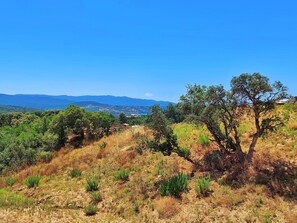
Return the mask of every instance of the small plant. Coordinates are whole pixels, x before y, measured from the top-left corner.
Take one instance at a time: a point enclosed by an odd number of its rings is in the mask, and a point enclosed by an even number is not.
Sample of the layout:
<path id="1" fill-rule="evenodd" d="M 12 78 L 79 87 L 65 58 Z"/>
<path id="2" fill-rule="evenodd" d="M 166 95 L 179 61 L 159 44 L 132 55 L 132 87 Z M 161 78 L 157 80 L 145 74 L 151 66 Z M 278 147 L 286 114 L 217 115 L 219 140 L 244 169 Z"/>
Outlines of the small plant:
<path id="1" fill-rule="evenodd" d="M 124 169 L 125 170 L 121 170 L 115 173 L 114 176 L 115 179 L 118 180 L 128 181 L 129 179 L 129 171 Z"/>
<path id="2" fill-rule="evenodd" d="M 99 149 L 103 149 L 106 148 L 107 144 L 106 142 L 102 142 L 98 143 L 98 145 Z"/>
<path id="3" fill-rule="evenodd" d="M 86 186 L 86 190 L 87 192 L 91 192 L 98 191 L 99 187 L 99 183 L 98 180 L 94 179 L 88 179 L 87 182 Z"/>
<path id="4" fill-rule="evenodd" d="M 92 204 L 97 204 L 101 202 L 103 200 L 102 195 L 100 192 L 92 192 L 90 195 L 91 201 L 92 199 Z"/>
<path id="5" fill-rule="evenodd" d="M 5 179 L 5 182 L 6 186 L 10 186 L 11 187 L 16 183 L 17 179 L 13 177 L 9 177 Z"/>
<path id="6" fill-rule="evenodd" d="M 195 186 L 195 190 L 198 196 L 199 195 L 206 196 L 208 195 L 210 190 L 211 180 L 209 176 L 208 176 L 197 180 Z"/>
<path id="7" fill-rule="evenodd" d="M 84 212 L 86 216 L 92 216 L 96 215 L 96 214 L 98 210 L 96 206 L 92 205 L 89 205 L 84 208 Z"/>
<path id="8" fill-rule="evenodd" d="M 28 188 L 34 188 L 38 187 L 40 182 L 41 178 L 40 176 L 29 176 L 29 177 L 25 179 L 25 186 L 26 184 Z"/>
<path id="9" fill-rule="evenodd" d="M 182 192 L 187 191 L 188 182 L 188 178 L 187 177 L 184 173 L 181 173 L 176 176 L 174 176 L 167 180 L 163 182 L 160 188 L 160 192 L 162 196 L 177 196 Z"/>
<path id="10" fill-rule="evenodd" d="M 82 171 L 77 169 L 72 169 L 69 174 L 71 177 L 72 178 L 80 177 L 82 175 Z"/>

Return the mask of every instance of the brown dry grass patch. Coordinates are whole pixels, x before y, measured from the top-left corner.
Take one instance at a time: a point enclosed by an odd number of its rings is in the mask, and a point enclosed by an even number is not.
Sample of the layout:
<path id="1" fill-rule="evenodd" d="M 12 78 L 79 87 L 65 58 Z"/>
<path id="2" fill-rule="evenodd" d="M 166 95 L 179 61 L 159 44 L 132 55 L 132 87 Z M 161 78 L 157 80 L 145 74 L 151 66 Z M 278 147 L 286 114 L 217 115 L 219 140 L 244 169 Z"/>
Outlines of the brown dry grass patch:
<path id="1" fill-rule="evenodd" d="M 170 197 L 167 197 L 163 198 L 159 199 L 161 200 L 156 201 L 156 208 L 159 214 L 159 217 L 162 219 L 168 219 L 173 217 L 179 213 L 180 211 L 180 207 L 179 202 L 174 198 Z"/>

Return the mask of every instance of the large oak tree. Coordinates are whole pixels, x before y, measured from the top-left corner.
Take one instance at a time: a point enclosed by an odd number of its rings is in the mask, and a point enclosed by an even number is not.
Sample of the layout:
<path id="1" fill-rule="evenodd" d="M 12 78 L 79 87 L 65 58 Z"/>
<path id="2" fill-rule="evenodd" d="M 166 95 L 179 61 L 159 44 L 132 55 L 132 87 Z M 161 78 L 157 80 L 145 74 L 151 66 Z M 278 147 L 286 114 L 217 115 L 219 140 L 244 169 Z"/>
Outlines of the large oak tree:
<path id="1" fill-rule="evenodd" d="M 268 78 L 258 73 L 249 74 L 245 73 L 231 79 L 231 90 L 225 90 L 223 86 L 209 86 L 191 85 L 187 87 L 187 94 L 180 97 L 180 103 L 185 113 L 192 116 L 197 122 L 205 124 L 212 136 L 214 141 L 222 151 L 230 153 L 232 152 L 238 155 L 240 162 L 245 163 L 245 161 L 251 162 L 258 139 L 270 131 L 272 131 L 282 124 L 282 120 L 270 112 L 274 109 L 276 102 L 287 97 L 287 89 L 283 84 L 278 81 L 271 85 Z M 243 115 L 247 111 L 251 112 L 254 121 L 255 131 L 251 140 L 247 153 L 243 152 L 240 136 L 238 129 Z"/>

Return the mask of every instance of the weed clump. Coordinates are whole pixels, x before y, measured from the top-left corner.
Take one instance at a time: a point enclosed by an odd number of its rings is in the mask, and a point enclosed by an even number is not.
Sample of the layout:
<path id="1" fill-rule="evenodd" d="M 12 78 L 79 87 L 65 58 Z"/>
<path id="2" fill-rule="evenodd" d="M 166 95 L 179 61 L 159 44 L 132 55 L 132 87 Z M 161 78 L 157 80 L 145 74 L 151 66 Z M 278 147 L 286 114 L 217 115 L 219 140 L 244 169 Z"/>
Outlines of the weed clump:
<path id="1" fill-rule="evenodd" d="M 34 188 L 38 187 L 40 182 L 41 178 L 40 176 L 28 176 L 30 177 L 26 178 L 24 182 L 27 187 L 30 188 Z"/>
<path id="2" fill-rule="evenodd" d="M 160 192 L 162 196 L 177 196 L 182 192 L 187 191 L 188 182 L 188 178 L 187 177 L 184 173 L 177 174 L 179 175 L 174 176 L 167 180 L 162 183 L 160 188 Z"/>
<path id="3" fill-rule="evenodd" d="M 84 208 L 84 212 L 86 216 L 92 216 L 96 215 L 96 214 L 98 210 L 96 206 L 92 205 L 89 205 Z"/>
<path id="4" fill-rule="evenodd" d="M 88 179 L 87 182 L 86 186 L 86 190 L 87 192 L 91 192 L 98 191 L 99 187 L 99 183 L 98 180 L 94 179 Z"/>
<path id="5" fill-rule="evenodd" d="M 125 169 L 123 170 L 121 170 L 117 172 L 114 174 L 114 178 L 117 180 L 128 181 L 129 179 L 129 171 Z"/>
<path id="6" fill-rule="evenodd" d="M 17 179 L 13 177 L 9 177 L 5 179 L 5 182 L 6 186 L 10 186 L 11 187 L 16 183 Z"/>
<path id="7" fill-rule="evenodd" d="M 92 192 L 91 194 L 90 192 L 90 197 L 92 201 L 92 204 L 97 204 L 101 202 L 103 200 L 102 195 L 100 192 Z"/>
<path id="8" fill-rule="evenodd" d="M 69 174 L 71 178 L 81 177 L 80 176 L 82 175 L 82 171 L 77 169 L 72 169 Z"/>
<path id="9" fill-rule="evenodd" d="M 210 190 L 211 180 L 209 176 L 208 176 L 197 180 L 195 186 L 195 190 L 198 196 L 207 196 L 209 194 Z"/>

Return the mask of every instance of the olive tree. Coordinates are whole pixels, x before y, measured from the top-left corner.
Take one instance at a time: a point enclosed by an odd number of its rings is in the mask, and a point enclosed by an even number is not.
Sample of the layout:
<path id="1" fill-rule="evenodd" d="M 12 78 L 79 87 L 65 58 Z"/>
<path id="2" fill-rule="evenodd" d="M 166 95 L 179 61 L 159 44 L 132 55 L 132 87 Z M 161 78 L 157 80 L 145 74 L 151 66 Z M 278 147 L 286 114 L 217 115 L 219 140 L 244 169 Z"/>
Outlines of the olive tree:
<path id="1" fill-rule="evenodd" d="M 279 81 L 271 85 L 268 78 L 258 73 L 253 74 L 243 74 L 232 79 L 230 91 L 225 90 L 223 86 L 211 86 L 189 85 L 187 88 L 187 94 L 180 97 L 180 104 L 186 114 L 190 115 L 197 122 L 205 124 L 212 136 L 214 141 L 223 152 L 236 153 L 241 163 L 245 163 L 245 161 L 251 162 L 253 157 L 254 149 L 257 143 L 258 139 L 270 131 L 275 130 L 278 126 L 282 124 L 282 120 L 278 117 L 269 112 L 274 109 L 276 102 L 287 97 L 287 88 L 283 86 Z M 249 147 L 248 153 L 244 153 L 242 147 L 238 129 L 243 115 L 246 110 L 251 110 L 253 116 L 255 128 L 256 129 Z"/>

